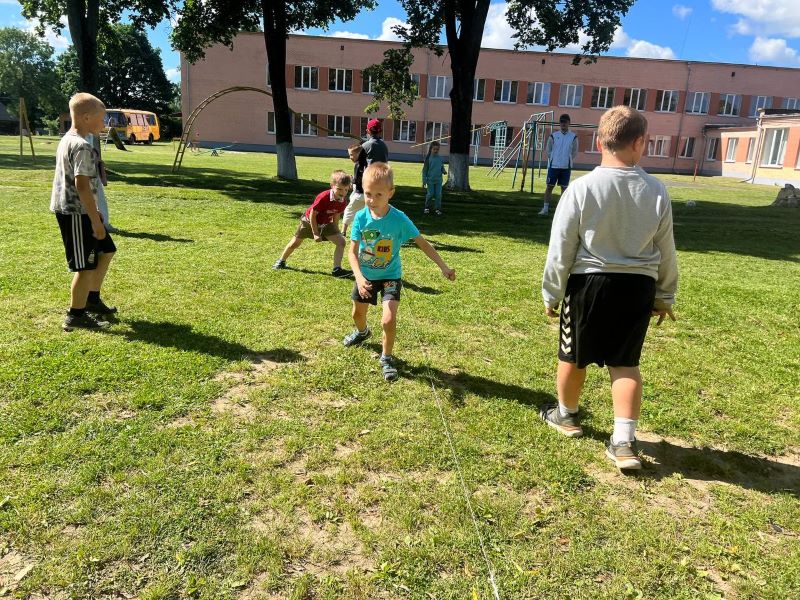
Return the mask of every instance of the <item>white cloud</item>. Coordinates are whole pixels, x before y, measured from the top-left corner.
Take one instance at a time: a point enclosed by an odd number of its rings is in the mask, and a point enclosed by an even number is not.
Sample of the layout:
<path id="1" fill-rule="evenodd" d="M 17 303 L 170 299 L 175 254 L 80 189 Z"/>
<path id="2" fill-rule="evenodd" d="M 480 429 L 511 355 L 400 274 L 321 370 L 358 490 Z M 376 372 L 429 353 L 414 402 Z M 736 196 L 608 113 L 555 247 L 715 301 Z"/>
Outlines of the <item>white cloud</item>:
<path id="1" fill-rule="evenodd" d="M 512 49 L 516 40 L 512 37 L 514 33 L 506 18 L 507 7 L 507 3 L 500 3 L 496 4 L 490 4 L 481 44 L 481 47 L 503 49 Z"/>
<path id="2" fill-rule="evenodd" d="M 71 44 L 70 38 L 56 33 L 49 28 L 46 28 L 44 40 L 52 46 L 57 53 L 60 53 L 67 49 Z M 23 27 L 26 31 L 35 35 L 38 35 L 36 30 L 39 25 L 39 19 L 29 19 Z"/>
<path id="3" fill-rule="evenodd" d="M 181 78 L 181 71 L 179 66 L 175 68 L 166 69 L 165 73 L 168 79 L 172 82 L 179 82 Z"/>
<path id="4" fill-rule="evenodd" d="M 721 12 L 737 15 L 741 19 L 730 29 L 735 33 L 746 35 L 760 35 L 779 34 L 789 37 L 800 37 L 800 3 L 796 0 L 712 0 L 713 8 Z"/>
<path id="5" fill-rule="evenodd" d="M 393 30 L 397 26 L 402 26 L 405 28 L 409 27 L 407 23 L 395 17 L 387 17 L 382 24 L 382 33 L 377 38 L 378 40 L 387 41 L 400 41 L 400 39 Z"/>
<path id="6" fill-rule="evenodd" d="M 642 40 L 631 40 L 632 43 L 627 47 L 627 56 L 632 57 L 662 59 L 675 59 L 676 57 L 672 49 L 668 47 L 658 45 Z"/>
<path id="7" fill-rule="evenodd" d="M 355 39 L 370 39 L 369 35 L 346 31 L 334 31 L 329 34 L 330 37 L 346 38 Z"/>
<path id="8" fill-rule="evenodd" d="M 749 57 L 754 63 L 761 64 L 769 64 L 781 66 L 791 66 L 795 67 L 800 66 L 800 53 L 793 48 L 789 47 L 785 39 L 756 37 L 749 50 Z"/>
<path id="9" fill-rule="evenodd" d="M 614 38 L 610 47 L 612 49 L 623 49 L 629 46 L 631 42 L 631 39 L 621 26 L 617 28 L 614 34 Z"/>
<path id="10" fill-rule="evenodd" d="M 693 12 L 692 8 L 679 4 L 672 6 L 672 12 L 678 19 L 683 20 L 689 16 Z"/>

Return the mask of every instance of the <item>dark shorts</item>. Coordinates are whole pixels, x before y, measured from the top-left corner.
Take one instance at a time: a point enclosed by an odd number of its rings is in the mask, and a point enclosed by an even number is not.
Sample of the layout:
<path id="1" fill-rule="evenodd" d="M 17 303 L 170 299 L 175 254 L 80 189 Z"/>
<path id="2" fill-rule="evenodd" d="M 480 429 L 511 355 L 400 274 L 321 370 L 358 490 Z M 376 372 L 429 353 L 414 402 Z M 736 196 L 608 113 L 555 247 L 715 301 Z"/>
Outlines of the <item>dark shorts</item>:
<path id="1" fill-rule="evenodd" d="M 561 187 L 566 187 L 569 185 L 571 173 L 571 169 L 555 168 L 549 166 L 547 173 L 546 184 L 552 186 L 558 185 Z"/>
<path id="2" fill-rule="evenodd" d="M 300 239 L 313 239 L 313 234 L 309 220 L 301 219 L 294 236 Z M 330 236 L 341 235 L 341 233 L 336 223 L 330 222 L 332 223 L 319 224 L 318 227 L 321 237 L 326 238 Z"/>
<path id="3" fill-rule="evenodd" d="M 576 364 L 581 369 L 592 363 L 614 367 L 638 367 L 642 348 L 650 320 L 655 296 L 655 279 L 645 275 L 616 273 L 570 275 L 564 301 L 561 307 L 558 358 L 563 361 Z"/>
<path id="4" fill-rule="evenodd" d="M 106 233 L 106 237 L 99 241 L 94 237 L 90 217 L 84 214 L 77 214 L 55 213 L 59 226 L 65 250 L 69 270 L 75 272 L 96 269 L 99 254 L 116 252 L 117 249 L 110 234 Z"/>
<path id="5" fill-rule="evenodd" d="M 400 279 L 386 279 L 382 280 L 368 280 L 372 287 L 372 294 L 370 298 L 365 299 L 360 296 L 357 283 L 354 286 L 352 294 L 352 300 L 356 302 L 377 305 L 377 301 L 378 291 L 382 296 L 382 302 L 386 302 L 391 300 L 400 301 L 402 282 Z"/>

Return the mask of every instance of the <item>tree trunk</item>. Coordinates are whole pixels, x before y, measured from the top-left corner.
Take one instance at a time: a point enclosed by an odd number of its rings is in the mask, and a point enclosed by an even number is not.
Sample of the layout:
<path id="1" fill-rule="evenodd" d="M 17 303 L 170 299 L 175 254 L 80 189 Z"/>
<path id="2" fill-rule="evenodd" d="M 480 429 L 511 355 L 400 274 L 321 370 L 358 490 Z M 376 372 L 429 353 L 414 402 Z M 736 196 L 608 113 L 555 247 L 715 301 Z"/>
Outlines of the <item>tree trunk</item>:
<path id="1" fill-rule="evenodd" d="M 80 91 L 97 95 L 99 86 L 98 81 L 97 40 L 99 5 L 99 0 L 67 0 L 67 8 L 68 26 L 78 59 L 80 82 L 79 87 Z"/>
<path id="2" fill-rule="evenodd" d="M 264 23 L 264 34 L 272 92 L 275 117 L 276 137 L 276 150 L 278 162 L 278 177 L 289 180 L 298 180 L 295 156 L 293 149 L 292 126 L 292 117 L 288 104 L 286 80 L 286 44 L 287 36 L 286 13 L 286 1 L 261 0 Z"/>

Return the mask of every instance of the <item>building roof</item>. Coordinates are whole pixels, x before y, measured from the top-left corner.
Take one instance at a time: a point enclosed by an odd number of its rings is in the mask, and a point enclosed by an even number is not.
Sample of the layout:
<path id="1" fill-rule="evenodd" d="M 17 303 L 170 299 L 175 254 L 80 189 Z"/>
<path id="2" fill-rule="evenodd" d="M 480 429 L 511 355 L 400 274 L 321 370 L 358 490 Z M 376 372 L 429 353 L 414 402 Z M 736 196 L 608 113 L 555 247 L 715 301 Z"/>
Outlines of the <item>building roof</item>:
<path id="1" fill-rule="evenodd" d="M 11 122 L 15 123 L 18 122 L 18 118 L 15 117 L 9 114 L 6 107 L 3 103 L 0 103 L 0 122 Z"/>

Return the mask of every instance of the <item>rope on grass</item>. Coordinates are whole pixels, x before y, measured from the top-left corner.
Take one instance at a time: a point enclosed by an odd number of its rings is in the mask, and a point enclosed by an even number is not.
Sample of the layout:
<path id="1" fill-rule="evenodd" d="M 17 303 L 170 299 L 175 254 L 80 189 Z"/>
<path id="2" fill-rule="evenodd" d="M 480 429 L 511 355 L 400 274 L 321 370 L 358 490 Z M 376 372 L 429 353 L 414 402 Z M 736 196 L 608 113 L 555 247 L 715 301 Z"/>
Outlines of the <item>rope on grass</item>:
<path id="1" fill-rule="evenodd" d="M 471 499 L 471 495 L 467 486 L 456 447 L 454 441 L 451 428 L 444 413 L 442 402 L 435 384 L 431 366 L 431 361 L 415 323 L 416 320 L 411 313 L 410 305 L 406 310 L 415 326 L 413 326 L 414 333 L 425 360 L 424 366 L 427 378 L 430 384 L 442 424 L 450 449 L 464 497 L 479 544 L 481 552 L 489 573 L 489 580 L 495 600 L 501 600 L 496 580 L 495 572 L 488 554 L 484 538 Z"/>

